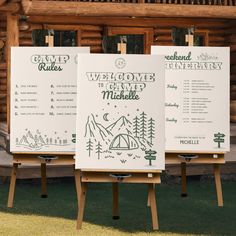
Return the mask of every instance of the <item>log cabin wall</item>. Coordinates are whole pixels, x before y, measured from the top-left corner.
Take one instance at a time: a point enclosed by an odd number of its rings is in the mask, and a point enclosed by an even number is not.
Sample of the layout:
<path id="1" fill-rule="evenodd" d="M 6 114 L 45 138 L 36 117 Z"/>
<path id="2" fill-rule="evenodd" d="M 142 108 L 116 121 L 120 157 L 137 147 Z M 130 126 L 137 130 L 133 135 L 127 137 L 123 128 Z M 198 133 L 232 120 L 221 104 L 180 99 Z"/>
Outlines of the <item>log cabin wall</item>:
<path id="1" fill-rule="evenodd" d="M 6 121 L 7 113 L 7 104 L 6 106 L 7 100 L 7 72 L 6 53 L 6 36 L 7 32 L 6 28 L 7 26 L 6 21 L 6 17 L 1 17 L 0 20 L 0 122 L 5 121 Z"/>
<path id="2" fill-rule="evenodd" d="M 231 83 L 230 90 L 230 118 L 231 122 L 236 122 L 236 21 L 232 21 L 228 23 L 228 26 L 226 30 L 227 35 L 226 42 L 227 40 L 227 45 L 230 46 L 230 85 Z"/>
<path id="3" fill-rule="evenodd" d="M 171 34 L 173 25 L 174 26 L 178 27 L 187 28 L 193 26 L 195 27 L 195 33 L 201 35 L 205 35 L 206 41 L 206 46 L 225 46 L 226 44 L 225 33 L 225 29 L 227 26 L 226 21 L 220 20 L 216 20 L 186 19 L 175 19 L 171 24 L 167 25 L 163 23 L 163 25 L 154 26 L 154 39 L 153 44 L 156 45 L 162 45 L 173 46 L 172 38 Z"/>
<path id="4" fill-rule="evenodd" d="M 182 27 L 188 27 L 195 26 L 197 31 L 202 34 L 206 34 L 209 47 L 210 46 L 226 46 L 230 44 L 234 45 L 234 51 L 231 50 L 231 57 L 235 59 L 236 55 L 235 44 L 235 34 L 231 36 L 230 32 L 235 30 L 235 21 L 233 24 L 225 20 L 209 19 L 205 19 L 161 18 L 148 19 L 112 18 L 78 18 L 68 17 L 68 21 L 64 16 L 62 22 L 62 18 L 52 17 L 49 18 L 45 17 L 36 17 L 32 16 L 27 19 L 20 20 L 19 27 L 20 28 L 19 41 L 20 46 L 33 46 L 32 37 L 32 33 L 33 29 L 40 29 L 73 30 L 77 30 L 78 36 L 78 46 L 89 46 L 92 53 L 103 53 L 102 44 L 103 35 L 106 27 L 127 27 L 132 35 L 132 28 L 135 27 L 153 29 L 152 39 L 149 45 L 173 45 L 171 33 L 173 26 Z M 0 102 L 0 121 L 6 120 L 7 113 L 6 104 L 6 74 L 7 74 L 5 61 L 2 61 L 0 65 L 0 89 L 1 93 Z M 6 21 L 1 20 L 0 27 L 0 39 L 6 40 Z M 235 64 L 234 64 L 231 78 L 236 76 Z"/>
<path id="5" fill-rule="evenodd" d="M 29 24 L 44 28 L 65 29 L 71 30 L 75 29 L 80 29 L 80 42 L 79 46 L 91 46 L 91 52 L 98 53 L 102 53 L 102 40 L 103 34 L 105 27 L 120 27 L 130 29 L 130 34 L 132 34 L 132 28 L 135 27 L 153 29 L 153 40 L 149 44 L 156 45 L 173 45 L 171 33 L 173 26 L 180 27 L 189 27 L 193 26 L 196 28 L 196 32 L 207 35 L 208 46 L 226 46 L 226 34 L 225 30 L 227 27 L 227 20 L 218 19 L 220 20 L 214 19 L 185 18 L 154 18 L 152 19 L 148 18 L 144 18 L 130 19 L 132 18 L 98 17 L 100 18 L 92 17 L 78 18 L 68 17 L 68 21 L 63 18 L 63 20 L 59 17 L 46 17 L 44 18 L 36 16 L 29 17 Z"/>
<path id="6" fill-rule="evenodd" d="M 91 53 L 102 53 L 102 43 L 103 31 L 103 27 L 101 26 L 89 26 L 82 29 L 81 30 L 81 46 L 89 46 L 90 48 Z"/>

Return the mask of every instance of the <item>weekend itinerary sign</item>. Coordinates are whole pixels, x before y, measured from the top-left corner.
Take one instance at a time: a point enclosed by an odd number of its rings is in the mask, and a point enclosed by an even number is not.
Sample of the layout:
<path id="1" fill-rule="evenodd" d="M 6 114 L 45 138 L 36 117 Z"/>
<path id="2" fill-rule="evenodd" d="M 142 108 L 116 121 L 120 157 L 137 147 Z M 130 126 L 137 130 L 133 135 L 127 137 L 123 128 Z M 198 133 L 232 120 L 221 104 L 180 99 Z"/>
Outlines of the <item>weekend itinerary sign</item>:
<path id="1" fill-rule="evenodd" d="M 77 53 L 89 53 L 89 48 L 77 47 L 13 47 L 11 53 L 11 135 L 11 152 L 17 152 L 38 153 L 71 152 L 75 152 L 76 97 L 77 89 Z"/>
<path id="2" fill-rule="evenodd" d="M 190 151 L 221 153 L 229 151 L 230 142 L 229 141 L 229 85 L 229 48 L 223 47 L 180 47 L 152 46 L 151 50 L 152 54 L 165 55 L 165 76 L 166 82 L 165 87 L 166 95 L 165 104 L 166 144 L 166 151 L 169 152 L 192 152 Z"/>
<path id="3" fill-rule="evenodd" d="M 80 63 L 78 65 L 78 88 L 76 134 L 76 168 L 83 169 L 136 170 L 160 170 L 164 169 L 164 58 L 160 56 L 142 55 L 129 55 L 95 54 L 91 55 L 79 54 L 78 59 Z"/>

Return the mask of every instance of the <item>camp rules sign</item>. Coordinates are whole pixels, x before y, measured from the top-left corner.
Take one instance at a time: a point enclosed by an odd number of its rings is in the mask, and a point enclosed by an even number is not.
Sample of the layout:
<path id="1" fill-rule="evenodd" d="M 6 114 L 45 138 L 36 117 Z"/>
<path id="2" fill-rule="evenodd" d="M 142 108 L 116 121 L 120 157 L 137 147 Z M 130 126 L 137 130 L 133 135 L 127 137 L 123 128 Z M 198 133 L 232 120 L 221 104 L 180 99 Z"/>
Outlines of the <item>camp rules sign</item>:
<path id="1" fill-rule="evenodd" d="M 166 130 L 166 151 L 187 151 L 210 152 L 224 152 L 229 151 L 229 81 L 229 48 L 221 47 L 172 47 L 152 46 L 152 54 L 156 54 L 165 55 L 165 69 L 166 83 L 165 87 L 166 93 L 165 108 L 166 118 L 165 116 Z"/>
<path id="2" fill-rule="evenodd" d="M 78 88 L 76 134 L 76 168 L 103 169 L 140 170 L 159 170 L 164 169 L 164 57 L 147 55 L 118 55 L 106 54 L 86 55 L 79 54 L 78 59 L 80 63 L 78 65 Z"/>
<path id="3" fill-rule="evenodd" d="M 54 152 L 70 152 L 75 151 L 75 131 L 76 119 L 77 67 L 77 53 L 89 53 L 89 48 L 71 47 L 55 48 L 43 47 L 13 47 L 11 51 L 11 144 L 11 152 L 35 152 L 40 153 L 45 152 L 49 153 Z"/>

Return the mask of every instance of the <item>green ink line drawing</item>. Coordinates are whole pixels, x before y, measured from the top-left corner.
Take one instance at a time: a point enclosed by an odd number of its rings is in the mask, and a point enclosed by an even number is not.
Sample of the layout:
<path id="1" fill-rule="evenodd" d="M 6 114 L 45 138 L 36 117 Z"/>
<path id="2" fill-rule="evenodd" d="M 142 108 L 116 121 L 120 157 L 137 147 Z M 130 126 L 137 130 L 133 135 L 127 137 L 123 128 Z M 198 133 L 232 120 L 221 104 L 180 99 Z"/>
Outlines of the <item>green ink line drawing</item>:
<path id="1" fill-rule="evenodd" d="M 72 134 L 72 140 L 70 140 L 74 143 L 76 143 L 76 134 Z"/>
<path id="2" fill-rule="evenodd" d="M 112 159 L 110 158 L 114 159 L 115 157 L 111 155 L 106 155 L 108 156 L 103 157 L 107 159 L 108 158 L 109 158 Z"/>
<path id="3" fill-rule="evenodd" d="M 218 144 L 218 148 L 221 148 L 220 144 L 221 146 L 221 143 L 224 143 L 225 139 L 224 140 L 225 134 L 219 132 L 215 134 L 214 135 L 215 138 L 212 140 Z"/>
<path id="4" fill-rule="evenodd" d="M 90 138 L 88 142 L 87 140 L 87 144 L 86 149 L 89 153 L 89 158 L 91 155 L 91 151 L 93 151 L 93 143 Z"/>
<path id="5" fill-rule="evenodd" d="M 109 149 L 112 150 L 131 150 L 140 148 L 138 143 L 133 137 L 127 134 L 120 134 L 116 136 L 111 143 Z"/>
<path id="6" fill-rule="evenodd" d="M 93 114 L 89 115 L 91 116 L 88 116 L 85 128 L 85 133 L 84 137 L 93 138 L 98 140 L 102 139 L 104 142 L 109 136 L 113 136 L 111 132 L 102 125 L 96 122 L 95 118 Z"/>
<path id="7" fill-rule="evenodd" d="M 129 113 L 120 116 L 112 122 L 107 126 L 104 124 L 108 123 L 108 116 L 110 113 L 104 111 L 99 116 L 94 113 L 89 115 L 86 122 L 85 127 L 85 131 L 84 136 L 86 140 L 85 148 L 88 152 L 88 157 L 92 156 L 93 152 L 96 153 L 96 156 L 98 159 L 103 158 L 110 159 L 109 157 L 117 158 L 125 156 L 128 158 L 137 159 L 141 158 L 141 156 L 132 156 L 132 153 L 124 153 L 124 151 L 135 150 L 146 151 L 150 149 L 153 145 L 153 141 L 156 135 L 155 132 L 155 120 L 149 116 L 144 112 L 137 114 L 134 118 L 129 117 Z M 150 161 L 150 165 L 152 164 L 151 162 L 155 156 L 151 155 L 147 155 L 146 159 Z M 101 123 L 97 122 L 97 119 L 101 118 Z M 131 118 L 132 122 L 129 120 Z M 109 118 L 112 120 L 112 117 Z"/>
<path id="8" fill-rule="evenodd" d="M 95 148 L 97 155 L 98 153 L 98 159 L 100 159 L 100 155 L 102 151 L 102 146 L 99 141 L 96 146 L 96 150 Z"/>
<path id="9" fill-rule="evenodd" d="M 127 160 L 121 159 L 120 158 L 120 162 L 123 164 L 125 164 Z"/>
<path id="10" fill-rule="evenodd" d="M 150 118 L 148 121 L 148 137 L 151 144 L 153 144 L 153 140 L 155 137 L 155 125 L 154 121 L 155 123 L 154 119 Z"/>
<path id="11" fill-rule="evenodd" d="M 146 113 L 142 112 L 140 116 L 140 126 L 139 130 L 140 132 L 140 136 L 141 138 L 145 138 L 146 136 L 146 127 L 147 117 Z"/>
<path id="12" fill-rule="evenodd" d="M 21 138 L 17 137 L 15 140 L 15 142 L 16 146 L 21 147 L 23 147 L 30 150 L 39 150 L 43 148 L 43 147 L 56 146 L 65 146 L 69 145 L 68 140 L 65 138 L 59 137 L 55 138 L 49 137 L 38 130 L 37 129 L 36 134 L 33 134 L 33 132 L 27 129 L 26 128 L 26 133 L 21 136 Z"/>
<path id="13" fill-rule="evenodd" d="M 148 151 L 145 151 L 146 156 L 144 156 L 145 159 L 149 161 L 149 166 L 152 166 L 152 161 L 155 160 L 156 160 L 156 156 L 155 155 L 157 152 L 153 150 L 149 149 Z"/>
<path id="14" fill-rule="evenodd" d="M 119 119 L 107 127 L 106 129 L 113 134 L 116 135 L 119 133 L 123 133 L 124 132 L 128 134 L 132 134 L 131 129 L 132 131 L 132 124 L 125 116 L 121 116 Z"/>
<path id="15" fill-rule="evenodd" d="M 108 118 L 109 113 L 105 113 L 103 116 L 103 118 L 105 121 L 109 121 Z"/>
<path id="16" fill-rule="evenodd" d="M 139 118 L 136 116 L 133 120 L 133 129 L 134 137 L 137 138 L 139 134 Z"/>

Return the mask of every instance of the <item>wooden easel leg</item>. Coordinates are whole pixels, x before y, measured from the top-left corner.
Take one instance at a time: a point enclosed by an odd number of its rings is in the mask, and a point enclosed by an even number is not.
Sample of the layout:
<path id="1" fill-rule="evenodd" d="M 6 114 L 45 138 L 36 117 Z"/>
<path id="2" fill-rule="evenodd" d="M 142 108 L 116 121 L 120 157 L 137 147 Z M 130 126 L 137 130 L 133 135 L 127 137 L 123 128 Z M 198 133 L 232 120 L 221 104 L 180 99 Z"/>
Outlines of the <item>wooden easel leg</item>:
<path id="1" fill-rule="evenodd" d="M 80 198 L 82 189 L 81 191 L 81 172 L 80 170 L 76 170 L 74 171 L 75 177 L 76 188 L 77 196 L 78 207 L 79 209 Z"/>
<path id="2" fill-rule="evenodd" d="M 150 207 L 150 199 L 149 190 L 148 193 L 148 197 L 147 202 L 147 206 Z M 153 184 L 154 190 L 155 188 L 155 184 Z"/>
<path id="3" fill-rule="evenodd" d="M 115 220 L 119 219 L 120 218 L 119 215 L 119 194 L 118 183 L 112 183 L 113 199 L 113 217 L 111 217 Z"/>
<path id="4" fill-rule="evenodd" d="M 157 210 L 156 197 L 154 184 L 150 183 L 152 184 L 148 184 L 149 189 L 149 193 L 150 205 L 152 218 L 152 222 L 153 230 L 157 230 L 159 229 L 158 218 Z"/>
<path id="5" fill-rule="evenodd" d="M 11 176 L 10 185 L 8 198 L 8 202 L 7 207 L 11 208 L 13 207 L 14 195 L 15 191 L 16 177 L 17 173 L 18 163 L 13 163 L 13 166 Z"/>
<path id="6" fill-rule="evenodd" d="M 81 229 L 82 225 L 83 217 L 84 213 L 85 203 L 87 188 L 87 183 L 83 182 L 82 184 L 81 182 L 81 194 L 79 200 L 80 198 L 79 207 L 77 221 L 77 228 L 78 230 Z"/>
<path id="7" fill-rule="evenodd" d="M 181 197 L 187 197 L 187 186 L 186 171 L 186 164 L 187 163 L 183 162 L 181 164 Z"/>
<path id="8" fill-rule="evenodd" d="M 214 171 L 215 181 L 216 189 L 217 197 L 218 205 L 219 207 L 223 207 L 223 200 L 222 187 L 221 183 L 220 168 L 220 164 L 214 164 Z"/>
<path id="9" fill-rule="evenodd" d="M 47 192 L 47 186 L 46 171 L 46 163 L 41 163 L 41 192 L 42 190 L 41 198 L 46 198 L 48 197 Z"/>

